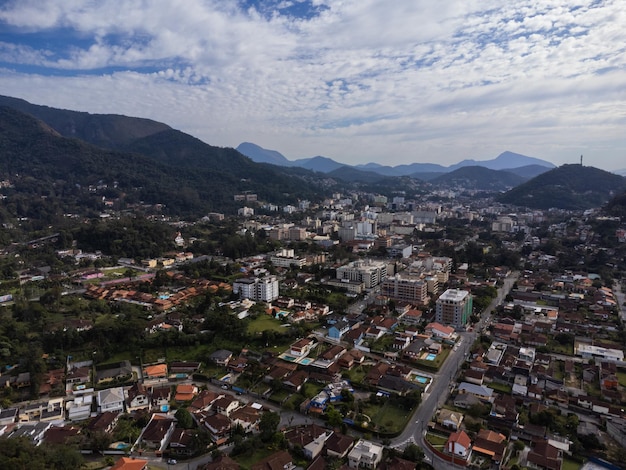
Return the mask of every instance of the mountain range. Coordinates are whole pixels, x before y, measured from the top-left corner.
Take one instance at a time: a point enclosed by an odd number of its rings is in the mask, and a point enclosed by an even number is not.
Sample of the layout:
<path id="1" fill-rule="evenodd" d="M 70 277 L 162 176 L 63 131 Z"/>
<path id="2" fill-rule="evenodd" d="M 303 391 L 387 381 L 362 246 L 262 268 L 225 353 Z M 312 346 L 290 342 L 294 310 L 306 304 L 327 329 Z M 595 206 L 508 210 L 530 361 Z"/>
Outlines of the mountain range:
<path id="1" fill-rule="evenodd" d="M 551 162 L 507 151 L 490 160 L 477 160 L 467 159 L 448 167 L 432 163 L 416 163 L 393 166 L 386 166 L 375 163 L 370 163 L 351 166 L 336 161 L 328 157 L 318 156 L 293 160 L 289 160 L 278 151 L 265 149 L 255 144 L 249 142 L 245 142 L 236 147 L 238 151 L 259 163 L 269 163 L 289 167 L 300 167 L 323 173 L 331 173 L 342 167 L 348 167 L 385 176 L 410 176 L 420 179 L 429 180 L 439 175 L 452 172 L 461 168 L 478 166 L 493 170 L 515 170 L 529 167 L 533 168 L 521 171 L 525 174 L 519 176 L 533 177 L 540 173 L 542 168 L 544 172 L 555 167 Z"/>
<path id="2" fill-rule="evenodd" d="M 601 205 L 624 192 L 626 178 L 596 168 L 573 164 L 550 169 L 547 162 L 506 151 L 495 159 L 480 162 L 466 160 L 449 167 L 432 164 L 417 164 L 389 167 L 373 164 L 350 166 L 320 156 L 280 165 L 275 163 L 287 161 L 280 153 L 266 150 L 252 144 L 241 144 L 240 149 L 249 153 L 257 150 L 257 158 L 273 159 L 274 163 L 258 163 L 232 148 L 214 147 L 192 136 L 155 121 L 118 115 L 90 114 L 35 105 L 15 98 L 0 96 L 0 178 L 9 180 L 13 186 L 3 188 L 4 201 L 0 206 L 0 223 L 22 218 L 45 221 L 49 224 L 71 213 L 90 213 L 96 216 L 103 208 L 103 200 L 114 201 L 118 208 L 152 205 L 162 207 L 162 214 L 184 217 L 201 216 L 210 211 L 233 212 L 242 205 L 234 200 L 234 194 L 249 192 L 258 194 L 258 199 L 280 204 L 292 203 L 298 199 L 319 200 L 331 192 L 358 190 L 383 194 L 405 189 L 413 194 L 425 194 L 435 187 L 448 188 L 456 191 L 482 190 L 506 203 L 535 208 L 584 209 Z M 413 174 L 397 176 L 383 174 L 391 171 Z M 95 192 L 90 188 L 105 188 Z"/>

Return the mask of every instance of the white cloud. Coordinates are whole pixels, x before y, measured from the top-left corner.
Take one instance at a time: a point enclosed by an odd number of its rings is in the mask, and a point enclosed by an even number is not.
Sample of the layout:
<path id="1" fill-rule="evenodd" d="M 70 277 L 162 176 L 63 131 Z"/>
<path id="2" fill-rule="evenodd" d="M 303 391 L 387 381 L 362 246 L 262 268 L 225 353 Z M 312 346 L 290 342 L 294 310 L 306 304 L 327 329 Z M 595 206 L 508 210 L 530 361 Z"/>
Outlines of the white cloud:
<path id="1" fill-rule="evenodd" d="M 372 0 L 314 1 L 315 5 L 327 7 L 317 16 L 299 18 L 250 8 L 243 10 L 236 0 L 162 0 L 36 1 L 22 0 L 5 4 L 0 10 L 0 23 L 14 30 L 15 41 L 0 44 L 0 60 L 16 69 L 0 71 L 2 91 L 38 103 L 93 112 L 115 112 L 158 119 L 213 144 L 235 146 L 246 139 L 295 157 L 323 154 L 352 163 L 383 159 L 390 164 L 429 159 L 450 164 L 466 157 L 491 157 L 505 149 L 562 162 L 579 153 L 578 147 L 603 155 L 605 168 L 621 168 L 626 140 L 623 135 L 626 95 L 622 85 L 626 79 L 626 13 L 619 0 L 596 2 L 565 0 L 521 1 L 506 5 L 494 0 L 460 0 L 396 1 Z M 23 64 L 40 67 L 36 76 L 19 67 Z M 58 36 L 58 42 L 44 39 Z"/>

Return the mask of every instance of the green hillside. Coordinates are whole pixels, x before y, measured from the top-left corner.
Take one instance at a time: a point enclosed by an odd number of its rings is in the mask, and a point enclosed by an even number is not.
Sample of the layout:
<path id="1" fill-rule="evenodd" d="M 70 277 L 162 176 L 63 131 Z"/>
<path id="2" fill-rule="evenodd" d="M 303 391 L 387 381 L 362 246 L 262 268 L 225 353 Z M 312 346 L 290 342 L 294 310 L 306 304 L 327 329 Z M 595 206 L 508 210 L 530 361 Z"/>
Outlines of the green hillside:
<path id="1" fill-rule="evenodd" d="M 0 107 L 0 172 L 3 179 L 10 179 L 15 188 L 6 191 L 7 198 L 2 206 L 3 218 L 22 217 L 51 219 L 64 213 L 82 213 L 102 210 L 102 195 L 89 190 L 89 186 L 107 185 L 107 198 L 120 201 L 122 207 L 132 204 L 164 204 L 163 213 L 178 216 L 201 216 L 212 210 L 233 211 L 238 207 L 233 200 L 233 194 L 246 190 L 257 192 L 260 197 L 276 203 L 293 202 L 295 197 L 313 197 L 317 190 L 313 185 L 297 178 L 279 173 L 270 166 L 255 164 L 232 149 L 218 149 L 177 131 L 164 131 L 154 135 L 152 145 L 145 144 L 145 155 L 103 149 L 78 140 L 62 137 L 47 125 L 29 115 L 7 107 Z"/>
<path id="2" fill-rule="evenodd" d="M 582 210 L 601 206 L 626 187 L 626 178 L 592 167 L 571 164 L 559 167 L 544 173 L 516 187 L 499 197 L 500 202 L 533 208 L 542 209 L 556 208 L 570 210 Z"/>
<path id="3" fill-rule="evenodd" d="M 442 175 L 429 181 L 434 185 L 450 187 L 462 187 L 470 189 L 487 190 L 497 191 L 507 189 L 521 184 L 525 179 L 522 177 L 504 170 L 494 170 L 479 166 L 466 166 Z"/>

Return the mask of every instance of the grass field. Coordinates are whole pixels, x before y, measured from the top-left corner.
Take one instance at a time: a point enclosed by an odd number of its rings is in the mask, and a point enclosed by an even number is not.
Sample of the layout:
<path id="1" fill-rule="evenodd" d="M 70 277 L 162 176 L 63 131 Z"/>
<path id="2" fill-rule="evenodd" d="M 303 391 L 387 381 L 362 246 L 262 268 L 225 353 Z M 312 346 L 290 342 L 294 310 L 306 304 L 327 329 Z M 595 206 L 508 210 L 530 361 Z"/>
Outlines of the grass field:
<path id="1" fill-rule="evenodd" d="M 626 372 L 622 372 L 618 371 L 617 374 L 618 379 L 619 383 L 622 387 L 626 387 Z"/>
<path id="2" fill-rule="evenodd" d="M 583 466 L 579 463 L 565 458 L 564 457 L 561 469 L 564 470 L 578 470 Z"/>
<path id="3" fill-rule="evenodd" d="M 277 451 L 266 447 L 259 447 L 254 454 L 250 455 L 243 455 L 237 456 L 233 459 L 240 464 L 242 469 L 250 469 L 252 465 L 261 460 L 267 457 Z"/>
<path id="4" fill-rule="evenodd" d="M 251 321 L 248 325 L 247 329 L 248 333 L 253 334 L 259 334 L 264 331 L 271 330 L 281 333 L 285 331 L 285 327 L 280 326 L 286 323 L 276 319 L 269 315 L 260 315 Z"/>
<path id="5" fill-rule="evenodd" d="M 376 405 L 366 404 L 363 409 L 363 413 L 371 418 L 371 423 L 376 426 L 376 429 L 386 432 L 400 432 L 405 426 L 411 412 L 387 402 L 385 402 L 382 406 Z"/>

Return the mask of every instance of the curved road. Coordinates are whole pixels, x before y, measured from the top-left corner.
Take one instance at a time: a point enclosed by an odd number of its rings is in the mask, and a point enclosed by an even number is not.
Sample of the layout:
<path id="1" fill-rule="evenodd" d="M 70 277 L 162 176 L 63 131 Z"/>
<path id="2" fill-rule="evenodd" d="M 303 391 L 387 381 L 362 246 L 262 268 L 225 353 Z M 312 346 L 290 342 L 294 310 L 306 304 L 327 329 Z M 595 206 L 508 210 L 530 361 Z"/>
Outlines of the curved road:
<path id="1" fill-rule="evenodd" d="M 498 295 L 481 314 L 481 319 L 475 326 L 472 332 L 461 333 L 462 342 L 456 351 L 452 350 L 436 377 L 428 392 L 422 398 L 422 402 L 401 434 L 396 438 L 392 440 L 392 447 L 402 448 L 411 443 L 415 443 L 423 449 L 425 456 L 425 460 L 438 470 L 458 470 L 459 467 L 443 460 L 432 453 L 426 445 L 424 438 L 428 423 L 432 418 L 437 409 L 444 404 L 455 385 L 455 378 L 471 347 L 484 325 L 488 324 L 493 309 L 500 304 L 509 292 L 519 276 L 519 272 L 513 272 L 505 279 L 502 287 L 498 289 Z"/>

